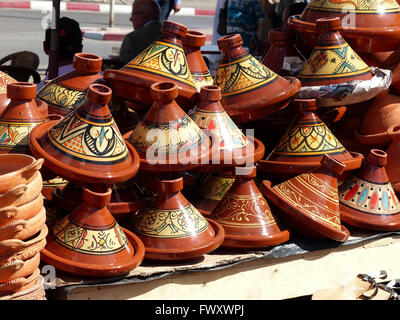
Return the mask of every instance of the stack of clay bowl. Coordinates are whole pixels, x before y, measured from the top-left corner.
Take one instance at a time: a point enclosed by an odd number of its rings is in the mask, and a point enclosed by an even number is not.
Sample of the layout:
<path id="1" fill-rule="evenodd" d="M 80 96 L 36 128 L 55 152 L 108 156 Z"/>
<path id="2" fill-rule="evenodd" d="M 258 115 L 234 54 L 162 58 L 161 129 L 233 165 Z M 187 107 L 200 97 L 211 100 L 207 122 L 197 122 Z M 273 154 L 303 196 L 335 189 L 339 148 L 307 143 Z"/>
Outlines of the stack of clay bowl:
<path id="1" fill-rule="evenodd" d="M 44 159 L 36 159 L 31 156 L 20 154 L 5 154 L 0 156 L 0 284 L 0 299 L 44 299 L 43 279 L 40 275 L 39 267 L 40 259 L 40 252 L 46 244 L 45 238 L 48 231 L 46 225 L 46 211 L 43 205 L 43 198 L 41 194 L 42 184 L 42 178 L 39 171 Z"/>

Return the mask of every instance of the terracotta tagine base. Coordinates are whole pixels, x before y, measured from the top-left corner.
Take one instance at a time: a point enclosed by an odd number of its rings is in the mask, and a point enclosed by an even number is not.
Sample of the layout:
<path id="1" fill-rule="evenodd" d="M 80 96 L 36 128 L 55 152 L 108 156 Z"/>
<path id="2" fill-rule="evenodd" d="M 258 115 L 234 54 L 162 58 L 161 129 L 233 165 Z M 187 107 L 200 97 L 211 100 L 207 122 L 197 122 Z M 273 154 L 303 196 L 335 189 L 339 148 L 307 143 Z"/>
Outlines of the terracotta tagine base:
<path id="1" fill-rule="evenodd" d="M 60 270 L 82 276 L 95 277 L 104 277 L 125 274 L 136 267 L 142 262 L 144 255 L 144 246 L 140 239 L 129 231 L 120 227 L 110 213 L 106 206 L 111 197 L 111 189 L 104 193 L 99 193 L 84 189 L 83 194 L 84 204 L 59 221 L 49 226 L 49 233 L 46 246 L 42 253 L 42 260 Z"/>
<path id="2" fill-rule="evenodd" d="M 387 155 L 384 151 L 376 149 L 372 149 L 361 169 L 340 186 L 339 191 L 340 209 L 342 222 L 360 229 L 371 231 L 395 231 L 400 229 L 400 202 L 391 185 L 385 169 Z"/>
<path id="3" fill-rule="evenodd" d="M 66 115 L 80 106 L 86 101 L 87 95 L 87 90 L 90 85 L 103 77 L 100 73 L 102 64 L 102 59 L 100 56 L 88 53 L 76 53 L 73 62 L 74 71 L 56 78 L 50 81 L 37 93 L 37 97 L 48 104 L 49 114 L 58 114 L 62 116 Z"/>
<path id="4" fill-rule="evenodd" d="M 145 259 L 154 260 L 167 260 L 167 261 L 192 259 L 201 257 L 205 254 L 217 249 L 223 242 L 225 234 L 223 227 L 217 222 L 204 218 L 186 199 L 181 192 L 183 188 L 183 178 L 176 178 L 176 174 L 171 177 L 165 177 L 157 181 L 155 186 L 159 192 L 153 203 L 149 207 L 142 210 L 136 215 L 131 218 L 130 229 L 141 238 L 146 248 Z"/>
<path id="5" fill-rule="evenodd" d="M 254 179 L 256 176 L 256 167 L 243 167 L 238 169 L 239 173 L 235 175 L 235 181 L 213 211 L 210 218 L 216 221 L 222 225 L 225 231 L 225 239 L 221 247 L 237 249 L 253 249 L 273 246 L 281 244 L 289 240 L 289 232 L 286 230 L 281 231 L 274 216 L 271 211 L 267 202 L 255 184 Z"/>
<path id="6" fill-rule="evenodd" d="M 218 46 L 221 51 L 222 56 L 213 83 L 221 88 L 222 98 L 222 104 L 225 110 L 232 120 L 238 123 L 252 120 L 272 114 L 284 108 L 288 105 L 290 98 L 299 92 L 300 88 L 300 83 L 298 79 L 291 77 L 284 78 L 269 69 L 247 52 L 242 46 L 243 41 L 239 33 L 222 37 L 218 41 Z"/>
<path id="7" fill-rule="evenodd" d="M 317 109 L 315 99 L 295 99 L 294 102 L 297 113 L 290 127 L 272 152 L 268 156 L 265 160 L 260 160 L 257 164 L 258 169 L 275 177 L 281 175 L 281 178 L 297 175 L 314 169 L 320 167 L 321 161 L 324 155 L 328 154 L 345 164 L 345 171 L 357 170 L 361 165 L 363 158 L 361 154 L 353 152 L 348 152 L 330 130 L 318 117 L 315 113 Z"/>
<path id="8" fill-rule="evenodd" d="M 271 203 L 278 209 L 277 214 L 297 231 L 311 237 L 322 238 L 327 238 L 342 242 L 346 241 L 350 234 L 346 227 L 341 224 L 339 206 L 337 176 L 342 174 L 344 169 L 344 164 L 326 154 L 321 161 L 321 167 L 310 172 L 295 177 L 273 187 L 270 181 L 264 180 L 260 187 L 261 191 L 266 198 Z"/>
<path id="9" fill-rule="evenodd" d="M 182 45 L 187 29 L 184 25 L 167 20 L 162 25 L 162 33 L 159 39 L 146 49 L 120 70 L 105 70 L 104 77 L 108 83 L 112 86 L 113 91 L 116 96 L 130 101 L 136 103 L 144 109 L 148 110 L 152 103 L 150 86 L 159 81 L 167 81 L 175 83 L 179 90 L 179 94 L 177 98 L 177 103 L 186 111 L 193 107 L 197 99 L 197 91 Z"/>

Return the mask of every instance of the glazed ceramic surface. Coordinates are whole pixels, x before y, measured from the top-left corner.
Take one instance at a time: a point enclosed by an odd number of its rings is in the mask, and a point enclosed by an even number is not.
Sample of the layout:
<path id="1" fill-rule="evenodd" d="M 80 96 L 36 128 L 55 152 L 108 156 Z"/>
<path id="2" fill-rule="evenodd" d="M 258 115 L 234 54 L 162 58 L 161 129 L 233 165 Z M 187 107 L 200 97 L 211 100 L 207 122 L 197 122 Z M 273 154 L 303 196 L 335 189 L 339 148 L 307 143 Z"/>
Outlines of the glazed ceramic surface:
<path id="1" fill-rule="evenodd" d="M 400 203 L 387 175 L 385 168 L 387 155 L 384 151 L 376 149 L 372 149 L 361 169 L 340 186 L 339 191 L 341 216 L 343 222 L 362 229 L 387 231 L 400 229 Z"/>
<path id="2" fill-rule="evenodd" d="M 102 64 L 102 59 L 100 56 L 88 53 L 76 53 L 73 62 L 74 71 L 56 78 L 50 81 L 37 93 L 37 97 L 48 104 L 49 113 L 59 114 L 63 116 L 74 110 L 83 104 L 86 100 L 88 86 L 103 77 L 100 73 Z"/>
<path id="3" fill-rule="evenodd" d="M 221 58 L 213 83 L 221 88 L 222 98 L 222 103 L 228 115 L 232 117 L 234 121 L 247 121 L 271 114 L 286 107 L 290 98 L 300 90 L 300 84 L 298 80 L 294 78 L 289 78 L 285 79 L 266 67 L 242 47 L 242 40 L 240 34 L 235 34 L 222 37 L 218 41 L 218 46 L 221 51 Z"/>

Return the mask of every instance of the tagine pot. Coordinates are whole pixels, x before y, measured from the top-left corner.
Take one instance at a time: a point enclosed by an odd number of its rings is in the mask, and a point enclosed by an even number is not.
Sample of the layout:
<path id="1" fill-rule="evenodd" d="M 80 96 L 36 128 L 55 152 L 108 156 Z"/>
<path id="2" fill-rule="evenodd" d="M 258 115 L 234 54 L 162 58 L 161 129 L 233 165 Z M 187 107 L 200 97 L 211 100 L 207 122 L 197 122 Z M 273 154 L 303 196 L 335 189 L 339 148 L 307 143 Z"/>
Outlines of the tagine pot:
<path id="1" fill-rule="evenodd" d="M 387 154 L 382 150 L 376 149 L 372 149 L 362 167 L 352 176 L 340 186 L 339 191 L 340 209 L 342 222 L 360 229 L 370 231 L 395 231 L 400 229 L 400 203 L 395 192 L 392 187 L 385 169 L 387 158 Z"/>
<path id="2" fill-rule="evenodd" d="M 205 254 L 217 249 L 223 242 L 225 234 L 223 227 L 217 222 L 207 219 L 201 215 L 191 203 L 182 195 L 181 191 L 183 188 L 183 178 L 176 175 L 164 176 L 156 180 L 155 185 L 158 194 L 152 203 L 147 207 L 131 218 L 129 225 L 131 230 L 140 237 L 144 244 L 146 252 L 145 259 L 154 260 L 164 260 L 168 261 L 200 258 Z"/>
<path id="3" fill-rule="evenodd" d="M 104 78 L 111 86 L 115 95 L 118 97 L 123 98 L 136 104 L 147 110 L 153 103 L 151 95 L 151 85 L 157 82 L 164 81 L 174 82 L 178 89 L 177 103 L 186 111 L 193 107 L 197 99 L 197 90 L 183 49 L 182 42 L 188 29 L 184 25 L 167 20 L 163 22 L 160 38 L 151 45 L 126 65 L 119 70 L 108 69 L 104 71 Z"/>
<path id="4" fill-rule="evenodd" d="M 387 173 L 390 182 L 394 190 L 395 190 L 396 194 L 400 194 L 400 168 L 398 164 L 400 157 L 400 125 L 395 125 L 388 128 L 388 134 L 391 138 L 391 142 L 386 150 L 387 157 L 385 169 Z"/>
<path id="5" fill-rule="evenodd" d="M 210 218 L 216 221 L 222 225 L 225 231 L 225 239 L 221 247 L 236 249 L 252 249 L 269 247 L 281 244 L 289 240 L 289 232 L 280 228 L 275 217 L 272 213 L 268 204 L 264 197 L 259 190 L 254 180 L 256 177 L 256 167 L 248 167 L 237 168 L 238 172 L 235 176 L 235 181 L 213 211 Z"/>
<path id="6" fill-rule="evenodd" d="M 279 75 L 284 76 L 296 76 L 301 69 L 302 65 L 306 60 L 295 46 L 296 35 L 293 29 L 278 28 L 274 28 L 268 31 L 268 40 L 270 44 L 270 48 L 262 60 L 262 63 L 268 68 Z"/>
<path id="7" fill-rule="evenodd" d="M 49 233 L 46 246 L 42 253 L 42 260 L 60 270 L 81 276 L 96 277 L 104 277 L 125 274 L 136 267 L 142 262 L 144 255 L 144 246 L 138 237 L 131 232 L 119 226 L 107 208 L 111 195 L 111 188 L 104 192 L 95 192 L 88 189 L 83 189 L 83 204 L 62 219 L 49 226 Z"/>
<path id="8" fill-rule="evenodd" d="M 316 31 L 318 35 L 318 40 L 313 50 L 303 68 L 298 76 L 301 82 L 302 86 L 320 86 L 344 83 L 356 80 L 371 80 L 373 76 L 370 68 L 357 54 L 348 44 L 342 36 L 340 32 L 342 30 L 340 18 L 321 18 L 316 21 Z"/>
<path id="9" fill-rule="evenodd" d="M 99 84 L 91 84 L 88 89 L 86 102 L 59 121 L 49 121 L 35 127 L 30 136 L 30 148 L 35 157 L 44 157 L 44 166 L 67 181 L 83 185 L 113 184 L 123 182 L 130 179 L 137 173 L 139 166 L 139 157 L 136 151 L 129 143 L 125 142 L 108 108 L 112 93 L 109 87 Z"/>
<path id="10" fill-rule="evenodd" d="M 258 169 L 274 178 L 281 180 L 312 170 L 319 167 L 324 156 L 328 154 L 337 160 L 343 162 L 345 166 L 344 171 L 349 171 L 357 169 L 361 166 L 363 156 L 355 152 L 348 152 L 325 124 L 320 120 L 316 114 L 317 107 L 315 99 L 294 99 L 294 106 L 297 110 L 296 115 L 287 131 L 283 136 L 277 145 L 265 160 L 260 160 L 257 164 Z"/>
<path id="11" fill-rule="evenodd" d="M 340 17 L 343 27 L 342 33 L 344 37 L 355 50 L 361 52 L 383 52 L 396 50 L 400 45 L 400 8 L 396 0 L 391 0 L 383 2 L 370 2 L 366 3 L 362 0 L 348 1 L 332 1 L 312 0 L 303 11 L 301 15 L 290 17 L 288 21 L 289 27 L 299 32 L 304 41 L 310 46 L 315 46 L 317 41 L 316 22 L 319 18 L 331 18 Z"/>
<path id="12" fill-rule="evenodd" d="M 218 147 L 218 140 L 212 133 L 204 129 L 200 129 L 197 125 L 174 100 L 178 97 L 178 87 L 172 82 L 158 82 L 151 85 L 151 95 L 154 102 L 144 117 L 134 129 L 124 135 L 127 141 L 138 151 L 140 158 L 140 170 L 155 172 L 180 171 L 186 171 L 202 165 L 209 165 L 212 155 Z"/>
<path id="13" fill-rule="evenodd" d="M 74 57 L 73 64 L 74 70 L 71 72 L 51 80 L 37 93 L 37 97 L 48 104 L 49 114 L 58 114 L 62 116 L 66 115 L 80 106 L 86 101 L 87 91 L 89 85 L 102 78 L 101 72 L 102 58 L 98 55 L 87 53 L 76 53 Z"/>
<path id="14" fill-rule="evenodd" d="M 252 136 L 245 136 L 228 115 L 225 111 L 221 103 L 221 90 L 218 86 L 213 85 L 209 86 L 203 86 L 200 91 L 199 97 L 199 101 L 191 117 L 196 124 L 202 129 L 208 130 L 215 134 L 219 141 L 219 145 L 218 152 L 212 154 L 212 162 L 205 168 L 198 169 L 215 172 L 218 171 L 224 171 L 235 166 L 240 166 L 259 161 L 264 156 L 265 150 L 264 144 L 258 139 Z"/>
<path id="15" fill-rule="evenodd" d="M 205 45 L 206 40 L 206 36 L 202 33 L 197 31 L 192 30 L 188 30 L 182 43 L 189 69 L 192 75 L 193 81 L 196 87 L 198 92 L 200 92 L 201 87 L 207 85 L 212 85 L 214 81 L 205 62 L 201 52 L 201 48 Z"/>
<path id="16" fill-rule="evenodd" d="M 240 34 L 234 34 L 221 37 L 218 41 L 218 46 L 221 51 L 221 57 L 213 83 L 221 88 L 222 98 L 222 103 L 228 115 L 237 123 L 249 121 L 272 114 L 286 107 L 291 97 L 298 93 L 300 89 L 300 83 L 297 78 L 289 77 L 282 77 L 266 67 L 242 47 L 243 42 Z"/>
<path id="17" fill-rule="evenodd" d="M 354 137 L 356 141 L 363 145 L 374 147 L 385 147 L 390 143 L 391 139 L 387 132 L 389 127 L 400 124 L 399 115 L 400 117 L 400 97 L 387 92 L 379 95 L 367 105 L 368 109 L 364 116 L 360 126 L 354 130 Z"/>
<path id="18" fill-rule="evenodd" d="M 341 224 L 338 193 L 338 184 L 337 177 L 343 173 L 345 165 L 329 155 L 326 155 L 322 158 L 320 167 L 309 172 L 297 176 L 277 185 L 273 186 L 270 181 L 264 180 L 259 188 L 268 201 L 274 205 L 275 211 L 282 220 L 299 232 L 307 236 L 314 238 L 328 238 L 339 242 L 343 242 L 347 240 L 350 234 L 346 227 Z"/>

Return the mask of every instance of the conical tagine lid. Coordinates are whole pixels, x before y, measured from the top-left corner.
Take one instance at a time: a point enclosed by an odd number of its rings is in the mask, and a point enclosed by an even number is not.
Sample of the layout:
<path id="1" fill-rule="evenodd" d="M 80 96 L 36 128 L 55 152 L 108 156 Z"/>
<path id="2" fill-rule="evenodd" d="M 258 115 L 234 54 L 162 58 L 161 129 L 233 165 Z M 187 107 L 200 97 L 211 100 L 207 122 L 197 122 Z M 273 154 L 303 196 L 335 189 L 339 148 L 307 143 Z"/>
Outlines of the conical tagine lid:
<path id="1" fill-rule="evenodd" d="M 361 154 L 355 153 L 350 154 L 333 134 L 327 126 L 319 118 L 315 113 L 317 109 L 315 99 L 295 99 L 294 102 L 297 113 L 292 123 L 277 145 L 267 158 L 268 159 L 260 161 L 260 170 L 268 172 L 277 170 L 281 172 L 290 173 L 301 173 L 312 169 L 318 166 L 324 155 L 327 154 L 347 165 L 345 170 L 353 170 L 360 167 L 363 158 Z"/>
<path id="2" fill-rule="evenodd" d="M 111 84 L 114 94 L 118 97 L 124 98 L 135 103 L 149 107 L 152 103 L 150 91 L 151 84 L 161 81 L 169 81 L 175 83 L 179 90 L 179 96 L 176 98 L 179 105 L 186 110 L 191 109 L 197 98 L 197 90 L 187 62 L 182 44 L 187 28 L 180 24 L 167 20 L 163 22 L 160 38 L 151 45 L 120 70 L 106 70 L 103 77 Z"/>
<path id="3" fill-rule="evenodd" d="M 238 173 L 235 177 L 235 181 L 231 187 L 213 211 L 210 218 L 218 222 L 224 227 L 225 233 L 225 240 L 222 246 L 233 248 L 259 248 L 277 245 L 289 240 L 289 232 L 285 230 L 281 231 L 274 216 L 271 211 L 267 202 L 255 184 L 254 179 L 256 176 L 256 167 L 243 167 L 237 169 Z"/>
<path id="4" fill-rule="evenodd" d="M 269 69 L 247 52 L 242 46 L 243 41 L 239 33 L 222 37 L 218 41 L 218 45 L 222 55 L 214 81 L 214 84 L 221 88 L 222 96 L 222 104 L 228 114 L 237 122 L 249 121 L 278 111 L 286 107 L 290 98 L 300 90 L 300 84 L 298 79 L 289 77 L 285 78 L 278 75 Z"/>
<path id="5" fill-rule="evenodd" d="M 201 215 L 192 204 L 188 202 L 181 192 L 183 185 L 183 178 L 178 178 L 174 177 L 164 177 L 156 180 L 156 187 L 158 194 L 151 206 L 142 210 L 136 215 L 132 217 L 131 228 L 142 240 L 145 246 L 146 250 L 145 258 L 155 260 L 179 260 L 197 258 L 214 250 L 222 244 L 225 234 L 221 225 L 213 221 L 208 220 Z"/>
<path id="6" fill-rule="evenodd" d="M 296 230 L 307 235 L 314 237 L 330 238 L 337 241 L 346 241 L 350 233 L 341 223 L 340 217 L 338 191 L 337 177 L 343 173 L 345 165 L 341 162 L 326 154 L 321 161 L 321 167 L 310 172 L 302 174 L 277 185 L 272 187 L 270 182 L 265 180 L 261 186 L 261 191 L 268 200 L 280 209 L 282 219 L 287 220 Z"/>
<path id="7" fill-rule="evenodd" d="M 319 0 L 311 0 L 301 15 L 289 18 L 289 26 L 299 32 L 306 43 L 310 46 L 315 46 L 317 40 L 316 27 L 316 21 L 320 18 L 334 18 L 339 17 L 343 26 L 343 35 L 353 48 L 358 52 L 383 52 L 396 50 L 399 46 L 400 42 L 400 7 L 396 0 L 378 1 L 350 0 L 351 1 Z"/>
<path id="8" fill-rule="evenodd" d="M 361 169 L 340 186 L 339 191 L 340 207 L 342 222 L 365 230 L 395 231 L 400 229 L 400 203 L 394 191 L 386 173 L 385 167 L 387 159 L 387 155 L 384 151 L 376 149 L 372 149 Z"/>
<path id="9" fill-rule="evenodd" d="M 7 96 L 7 85 L 12 83 L 17 82 L 17 81 L 7 74 L 1 71 L 0 72 L 0 111 L 1 113 L 9 102 L 9 98 Z"/>
<path id="10" fill-rule="evenodd" d="M 199 101 L 191 117 L 200 128 L 209 130 L 217 136 L 219 140 L 219 161 L 213 156 L 212 163 L 221 168 L 227 166 L 244 165 L 249 162 L 254 163 L 261 159 L 264 156 L 265 148 L 262 142 L 255 138 L 250 136 L 246 137 L 243 133 L 232 120 L 225 111 L 221 103 L 221 89 L 217 86 L 213 85 L 211 86 L 203 86 L 200 91 L 199 97 Z"/>
<path id="11" fill-rule="evenodd" d="M 111 197 L 111 189 L 104 193 L 99 193 L 84 189 L 83 194 L 84 203 L 68 215 L 49 227 L 49 233 L 46 246 L 42 253 L 43 261 L 61 270 L 83 276 L 90 276 L 99 277 L 123 274 L 128 272 L 140 264 L 144 257 L 144 247 L 139 238 L 127 230 L 120 227 L 106 207 Z"/>
<path id="12" fill-rule="evenodd" d="M 205 130 L 200 129 L 196 124 L 180 107 L 174 100 L 178 95 L 178 87 L 172 82 L 158 82 L 151 86 L 151 91 L 154 102 L 142 121 L 130 132 L 125 135 L 129 141 L 139 153 L 141 160 L 141 169 L 153 171 L 168 171 L 175 170 L 180 171 L 199 166 L 201 164 L 208 164 L 212 153 L 218 146 L 217 142 L 208 135 Z"/>
<path id="13" fill-rule="evenodd" d="M 88 53 L 76 53 L 74 57 L 73 64 L 74 70 L 66 74 L 49 81 L 37 94 L 37 96 L 40 100 L 45 101 L 48 105 L 50 113 L 65 115 L 82 105 L 87 99 L 87 90 L 89 85 L 102 78 L 101 72 L 102 60 L 100 56 Z"/>
<path id="14" fill-rule="evenodd" d="M 139 157 L 136 151 L 130 144 L 125 142 L 108 108 L 108 104 L 111 98 L 111 89 L 101 84 L 93 84 L 89 86 L 87 102 L 77 109 L 69 114 L 59 121 L 50 121 L 35 127 L 31 134 L 30 144 L 32 153 L 45 159 L 45 165 L 58 175 L 78 184 L 86 183 L 93 184 L 105 183 L 110 184 L 118 183 L 131 179 L 136 173 L 139 166 Z"/>
<path id="15" fill-rule="evenodd" d="M 199 92 L 202 86 L 208 85 L 212 85 L 214 81 L 205 62 L 201 52 L 201 47 L 205 45 L 206 40 L 206 36 L 202 33 L 197 31 L 192 30 L 188 30 L 182 43 L 191 74 L 192 74 L 194 84 Z"/>
<path id="16" fill-rule="evenodd" d="M 343 83 L 355 80 L 371 80 L 373 76 L 370 68 L 349 45 L 340 34 L 341 23 L 339 18 L 322 18 L 317 20 L 316 24 L 319 35 L 317 43 L 299 75 L 302 86 L 313 86 L 335 84 Z"/>
<path id="17" fill-rule="evenodd" d="M 31 83 L 21 82 L 15 82 L 7 85 L 7 96 L 10 100 L 6 107 L 0 116 L 0 153 L 30 153 L 29 146 L 29 136 L 32 128 L 46 120 L 40 112 L 35 101 L 36 91 L 36 85 Z"/>

